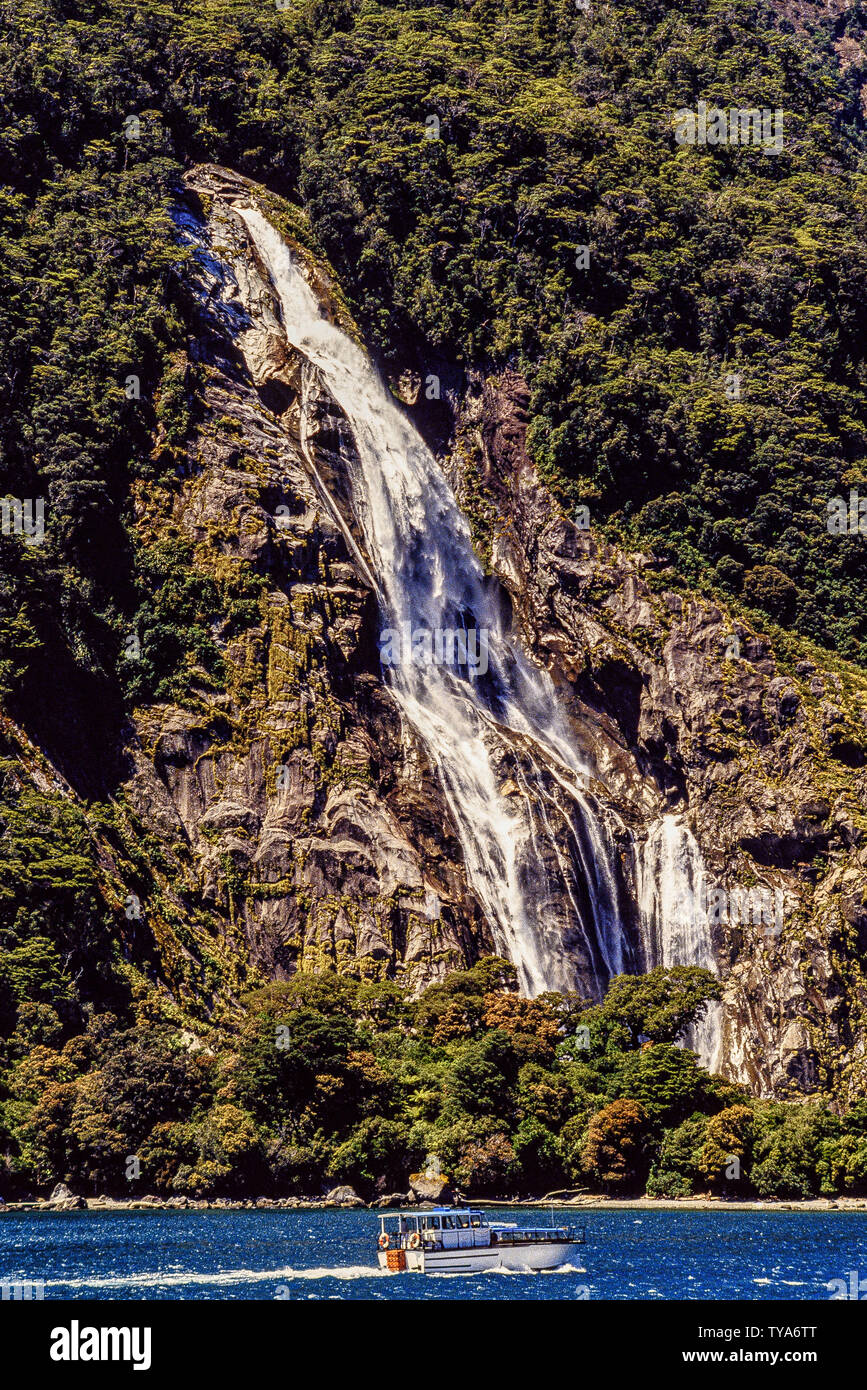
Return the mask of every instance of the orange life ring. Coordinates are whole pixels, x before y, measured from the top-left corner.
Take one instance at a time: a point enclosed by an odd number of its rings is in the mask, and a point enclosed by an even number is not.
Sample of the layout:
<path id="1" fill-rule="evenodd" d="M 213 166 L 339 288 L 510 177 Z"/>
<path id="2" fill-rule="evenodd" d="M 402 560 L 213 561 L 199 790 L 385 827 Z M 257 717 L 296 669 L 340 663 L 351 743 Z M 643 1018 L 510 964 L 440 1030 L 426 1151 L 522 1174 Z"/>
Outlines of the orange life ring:
<path id="1" fill-rule="evenodd" d="M 421 1236 L 419 1232 L 415 1231 L 409 1236 L 408 1243 L 408 1249 L 418 1249 L 421 1244 Z"/>
<path id="2" fill-rule="evenodd" d="M 390 1239 L 387 1233 L 382 1232 L 378 1239 L 378 1245 L 381 1250 L 387 1250 L 390 1245 Z"/>

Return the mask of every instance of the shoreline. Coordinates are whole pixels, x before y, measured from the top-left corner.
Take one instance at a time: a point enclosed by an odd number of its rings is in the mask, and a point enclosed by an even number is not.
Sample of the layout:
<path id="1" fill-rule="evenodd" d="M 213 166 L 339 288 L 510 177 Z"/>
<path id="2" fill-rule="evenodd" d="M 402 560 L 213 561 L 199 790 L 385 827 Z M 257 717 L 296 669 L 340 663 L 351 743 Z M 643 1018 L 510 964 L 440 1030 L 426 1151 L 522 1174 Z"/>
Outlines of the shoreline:
<path id="1" fill-rule="evenodd" d="M 169 1198 L 116 1199 L 101 1197 L 68 1199 L 52 1202 L 47 1199 L 25 1200 L 0 1204 L 0 1214 L 62 1214 L 74 1211 L 105 1212 L 162 1211 L 264 1211 L 365 1210 L 374 1214 L 412 1207 L 421 1211 L 433 1209 L 434 1202 L 381 1206 L 376 1203 L 330 1201 L 319 1198 L 200 1199 L 179 1197 Z M 453 1204 L 481 1209 L 547 1209 L 552 1207 L 574 1210 L 635 1210 L 768 1212 L 791 1211 L 816 1212 L 867 1212 L 867 1198 L 836 1198 L 731 1200 L 710 1197 L 670 1198 L 616 1198 L 589 1194 L 565 1199 L 558 1196 L 528 1199 L 470 1199 Z"/>
<path id="2" fill-rule="evenodd" d="M 638 1197 L 634 1198 L 612 1198 L 601 1195 L 590 1195 L 569 1199 L 534 1199 L 517 1203 L 500 1200 L 479 1200 L 472 1204 L 479 1207 L 490 1208 L 517 1206 L 540 1209 L 552 1206 L 574 1209 L 622 1210 L 767 1211 L 867 1211 L 867 1198 L 753 1199 L 734 1200 L 711 1197 L 663 1198 Z"/>

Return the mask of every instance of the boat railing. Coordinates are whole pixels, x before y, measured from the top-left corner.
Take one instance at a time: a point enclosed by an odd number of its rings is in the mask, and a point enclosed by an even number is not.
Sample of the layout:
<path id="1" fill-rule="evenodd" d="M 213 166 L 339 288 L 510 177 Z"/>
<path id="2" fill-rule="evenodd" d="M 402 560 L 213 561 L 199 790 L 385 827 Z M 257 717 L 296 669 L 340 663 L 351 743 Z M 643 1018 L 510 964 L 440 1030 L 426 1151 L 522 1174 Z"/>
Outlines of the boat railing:
<path id="1" fill-rule="evenodd" d="M 543 1241 L 555 1241 L 560 1240 L 578 1244 L 586 1244 L 586 1226 L 565 1225 L 555 1226 L 526 1227 L 522 1226 L 492 1227 L 492 1244 L 503 1245 L 515 1245 Z"/>

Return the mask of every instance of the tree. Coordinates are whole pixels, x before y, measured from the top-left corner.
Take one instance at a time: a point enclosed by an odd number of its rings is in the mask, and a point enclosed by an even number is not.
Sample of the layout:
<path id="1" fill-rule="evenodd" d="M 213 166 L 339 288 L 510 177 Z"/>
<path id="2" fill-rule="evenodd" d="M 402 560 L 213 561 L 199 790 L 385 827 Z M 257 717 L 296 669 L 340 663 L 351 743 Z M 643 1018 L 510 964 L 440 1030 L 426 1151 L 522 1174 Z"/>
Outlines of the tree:
<path id="1" fill-rule="evenodd" d="M 512 1091 L 517 1071 L 517 1062 L 511 1038 L 501 1031 L 486 1034 L 479 1040 L 458 1047 L 445 1075 L 444 1089 L 447 1100 L 453 1110 L 463 1111 L 472 1116 L 493 1116 L 507 1118 L 513 1109 Z"/>
<path id="2" fill-rule="evenodd" d="M 674 1042 L 681 1038 L 688 1028 L 702 1017 L 707 1003 L 721 998 L 722 988 L 720 981 L 710 972 L 698 967 L 675 966 L 670 968 L 658 967 L 644 975 L 631 976 L 621 975 L 613 978 L 600 1011 L 603 1020 L 621 1024 L 630 1030 L 633 1046 L 637 1047 L 642 1034 L 656 1043 Z"/>
<path id="3" fill-rule="evenodd" d="M 300 1124 L 306 1110 L 326 1110 L 341 1103 L 341 1083 L 346 1073 L 350 1051 L 356 1039 L 356 1031 L 351 1020 L 337 1013 L 325 1013 L 305 1005 L 278 1010 L 272 1005 L 251 1018 L 243 1029 L 232 1077 L 232 1090 L 237 1099 L 258 1118 L 269 1121 L 288 1120 Z M 321 1082 L 316 1078 L 331 1078 Z"/>
<path id="4" fill-rule="evenodd" d="M 116 1190 L 124 1180 L 127 1157 L 137 1154 L 156 1124 L 186 1120 L 207 1094 L 207 1062 L 173 1046 L 173 1030 L 154 1028 L 118 1034 L 109 1053 L 78 1082 L 69 1127 L 81 1152 L 82 1176 Z"/>
<path id="5" fill-rule="evenodd" d="M 363 1195 L 370 1196 L 375 1192 L 393 1192 L 406 1188 L 408 1175 L 423 1157 L 419 1149 L 412 1146 L 408 1125 L 404 1122 L 374 1116 L 362 1121 L 334 1151 L 327 1167 L 328 1176 L 338 1182 L 349 1183 Z"/>
<path id="6" fill-rule="evenodd" d="M 560 1035 L 559 1021 L 551 1008 L 545 1001 L 525 998 L 511 994 L 491 993 L 484 996 L 483 1005 L 483 1021 L 486 1028 L 493 1030 L 500 1029 L 509 1034 L 516 1050 L 527 1057 L 544 1063 L 552 1060 Z"/>
<path id="7" fill-rule="evenodd" d="M 648 1180 L 647 1191 L 649 1196 L 686 1196 L 692 1193 L 700 1176 L 698 1164 L 708 1122 L 707 1116 L 694 1115 L 673 1129 L 666 1130 Z"/>
<path id="8" fill-rule="evenodd" d="M 485 957 L 469 970 L 453 972 L 444 980 L 428 987 L 418 1000 L 415 1010 L 415 1023 L 439 1046 L 458 1038 L 475 1036 L 481 1031 L 485 997 L 494 992 L 514 987 L 516 978 L 514 967 L 508 962 L 498 957 Z"/>
<path id="9" fill-rule="evenodd" d="M 655 1197 L 678 1197 L 692 1195 L 700 1178 L 699 1161 L 709 1118 L 695 1114 L 676 1127 L 665 1132 L 647 1182 L 647 1195 Z"/>
<path id="10" fill-rule="evenodd" d="M 556 1132 L 569 1117 L 574 1103 L 574 1094 L 566 1078 L 535 1063 L 528 1063 L 521 1068 L 518 1078 L 517 1097 L 517 1113 L 521 1120 L 536 1120 Z"/>
<path id="11" fill-rule="evenodd" d="M 719 1189 L 731 1184 L 743 1190 L 742 1178 L 748 1180 L 747 1165 L 753 1128 L 754 1116 L 752 1109 L 742 1104 L 726 1108 L 708 1120 L 703 1145 L 698 1158 L 698 1168 L 711 1187 Z"/>
<path id="12" fill-rule="evenodd" d="M 180 1125 L 157 1126 L 152 1133 L 152 1144 L 145 1144 L 141 1157 L 144 1171 L 158 1173 L 162 1184 L 178 1191 L 200 1195 L 217 1193 L 234 1194 L 249 1191 L 254 1184 L 269 1184 L 270 1176 L 264 1163 L 259 1133 L 252 1117 L 235 1104 L 216 1104 L 197 1120 Z"/>
<path id="13" fill-rule="evenodd" d="M 811 1103 L 788 1106 L 778 1102 L 760 1102 L 754 1106 L 753 1156 L 750 1177 L 759 1196 L 771 1196 L 800 1198 L 814 1196 L 819 1189 L 823 1140 L 840 1135 L 841 1123 L 823 1106 Z"/>
<path id="14" fill-rule="evenodd" d="M 863 1194 L 867 1189 L 867 1135 L 852 1133 L 844 1133 L 839 1135 L 829 1136 L 821 1141 L 819 1164 L 820 1190 L 824 1195 L 833 1195 L 840 1192 Z"/>
<path id="15" fill-rule="evenodd" d="M 512 1141 L 524 1190 L 538 1195 L 563 1184 L 565 1173 L 560 1147 L 557 1137 L 549 1127 L 533 1117 L 521 1121 L 513 1136 Z"/>
<path id="16" fill-rule="evenodd" d="M 646 1149 L 649 1133 L 649 1118 L 642 1104 L 628 1099 L 617 1099 L 591 1117 L 582 1155 L 582 1169 L 589 1179 L 607 1190 L 616 1189 L 632 1190 L 639 1184 L 646 1171 Z"/>
<path id="17" fill-rule="evenodd" d="M 513 1143 L 505 1132 L 499 1131 L 484 1137 L 472 1138 L 461 1146 L 458 1157 L 451 1169 L 455 1185 L 463 1192 L 473 1197 L 498 1196 L 512 1192 L 519 1176 L 520 1166 Z"/>
<path id="18" fill-rule="evenodd" d="M 709 1077 L 700 1067 L 694 1054 L 670 1043 L 661 1043 L 626 1054 L 611 1088 L 615 1094 L 640 1101 L 649 1116 L 666 1125 L 677 1125 L 692 1112 L 712 1103 L 710 1098 Z"/>

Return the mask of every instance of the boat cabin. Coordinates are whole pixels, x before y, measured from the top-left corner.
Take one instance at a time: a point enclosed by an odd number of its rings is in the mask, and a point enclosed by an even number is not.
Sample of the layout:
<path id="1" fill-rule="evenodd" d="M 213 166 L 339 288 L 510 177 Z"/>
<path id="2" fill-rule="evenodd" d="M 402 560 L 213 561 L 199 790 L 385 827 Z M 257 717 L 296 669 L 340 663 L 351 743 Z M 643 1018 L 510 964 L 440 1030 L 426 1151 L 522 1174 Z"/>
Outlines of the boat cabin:
<path id="1" fill-rule="evenodd" d="M 379 1243 L 381 1248 L 414 1249 L 424 1244 L 425 1248 L 453 1249 L 491 1245 L 491 1228 L 481 1212 L 441 1208 L 422 1212 L 395 1212 L 380 1217 L 381 1234 Z M 388 1241 L 387 1248 L 383 1235 Z"/>

